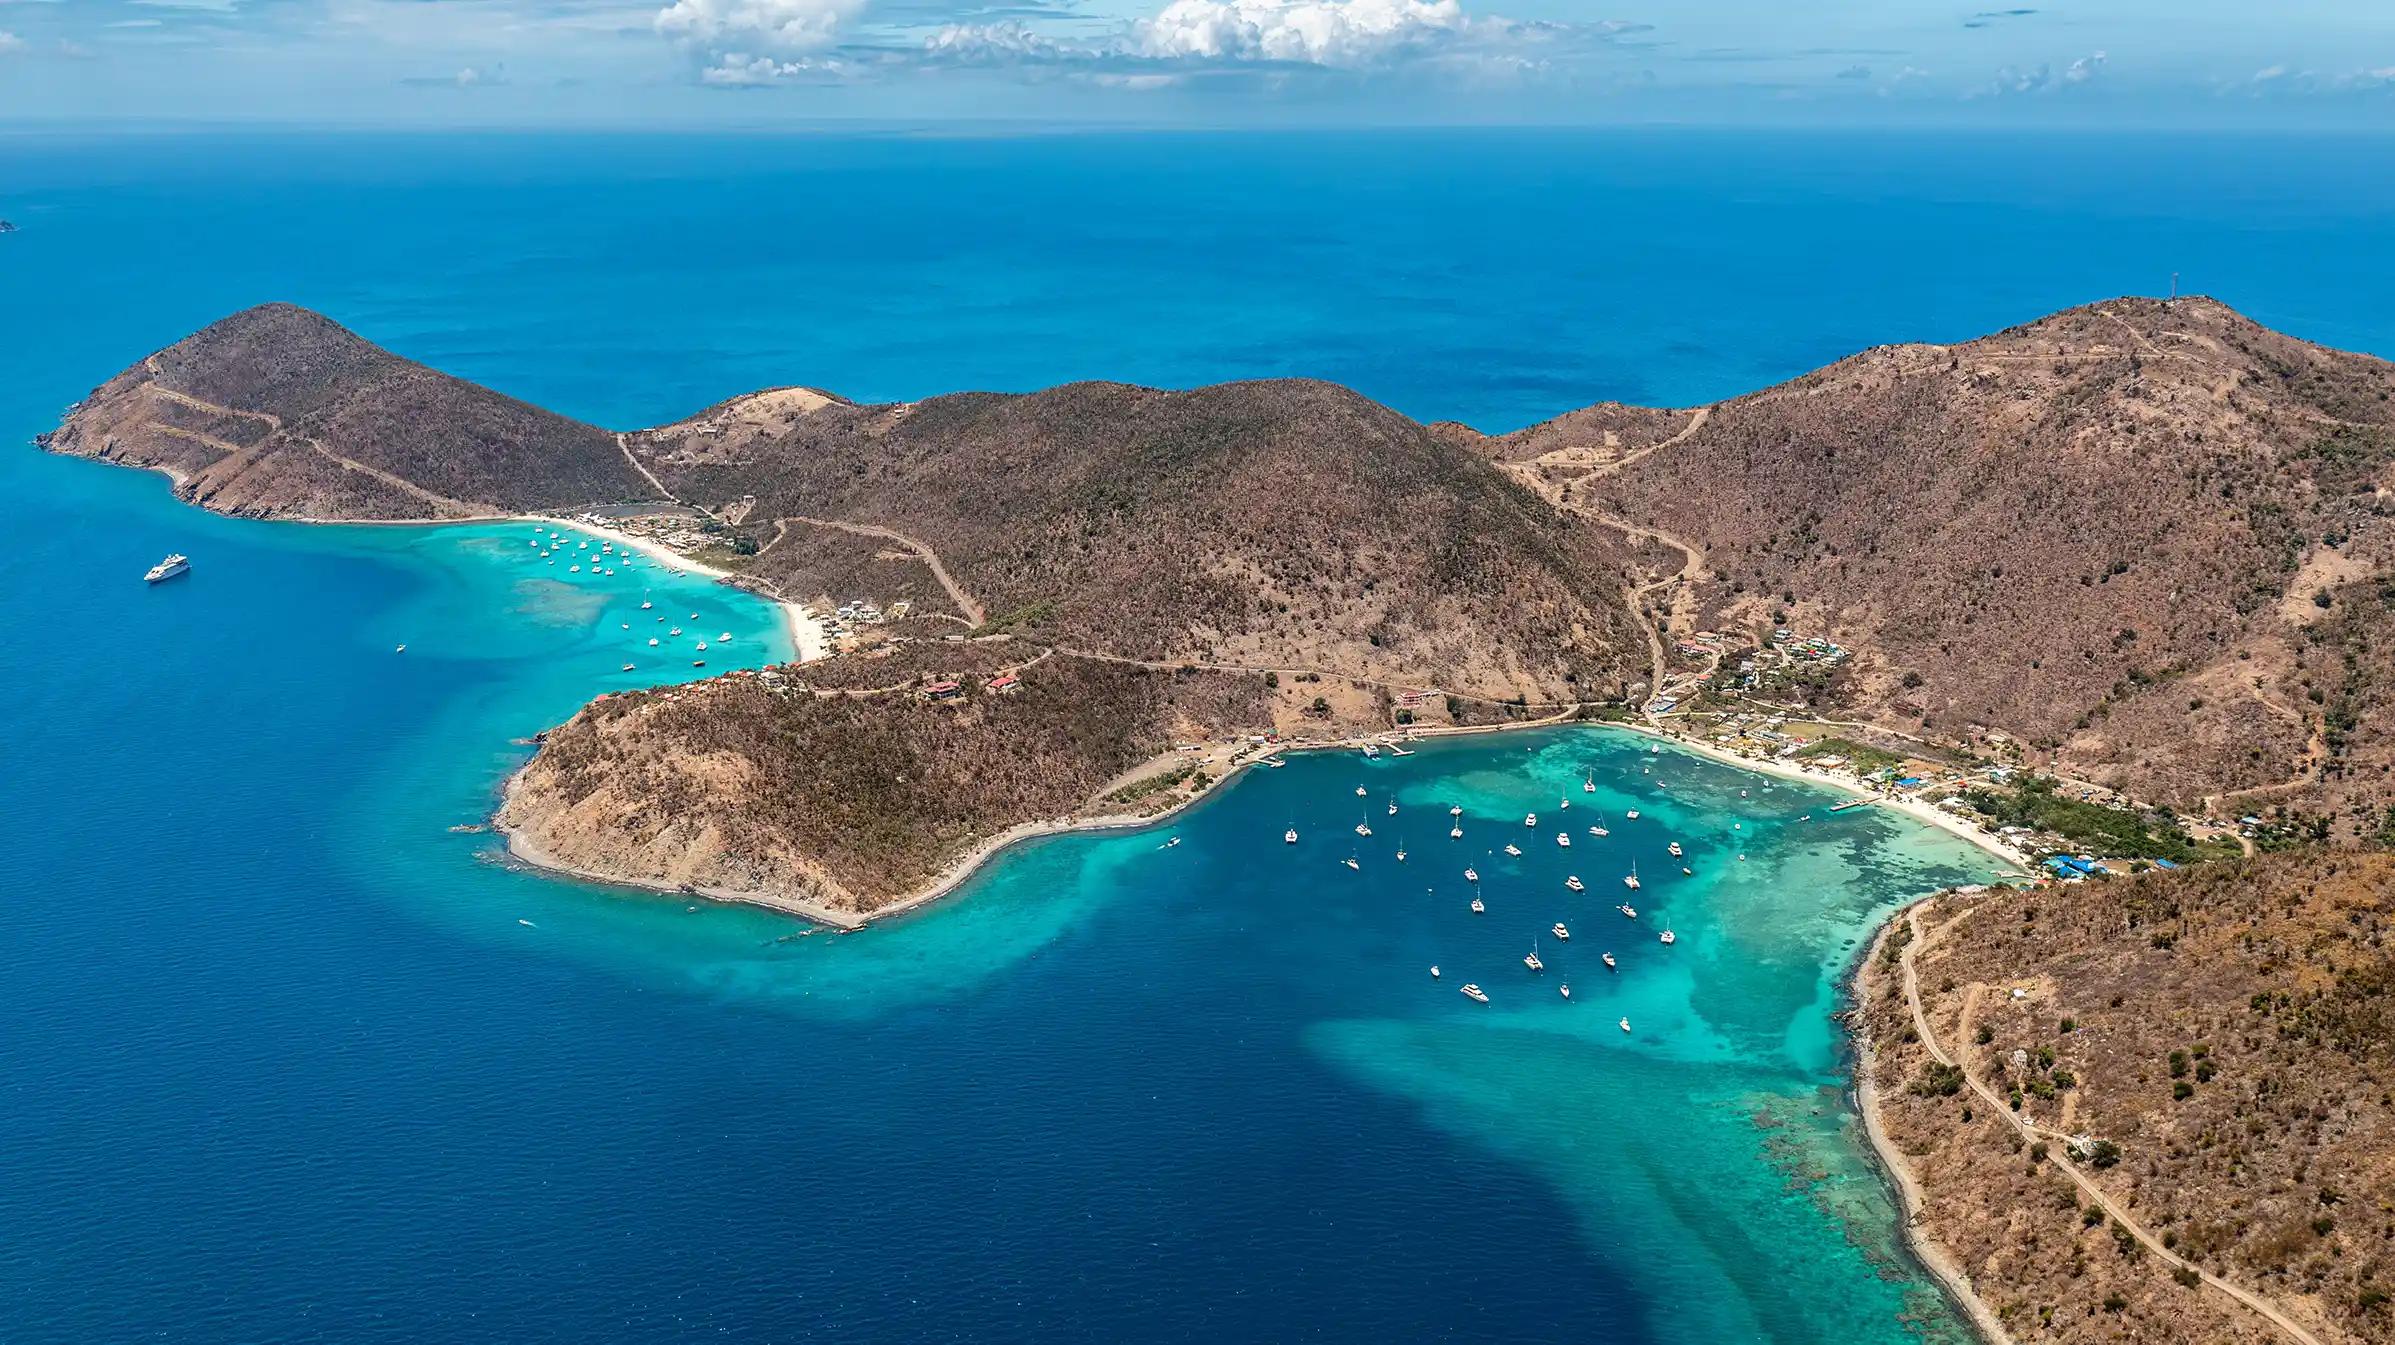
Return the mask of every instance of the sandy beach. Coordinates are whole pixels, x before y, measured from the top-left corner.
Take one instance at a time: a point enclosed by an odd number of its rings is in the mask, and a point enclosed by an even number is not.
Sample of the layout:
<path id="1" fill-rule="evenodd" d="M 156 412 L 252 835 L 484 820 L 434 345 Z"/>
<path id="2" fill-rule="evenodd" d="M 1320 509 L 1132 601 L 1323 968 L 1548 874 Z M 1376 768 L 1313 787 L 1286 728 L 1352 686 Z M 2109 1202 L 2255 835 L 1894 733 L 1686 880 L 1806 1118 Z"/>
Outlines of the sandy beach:
<path id="1" fill-rule="evenodd" d="M 791 602 L 769 592 L 759 592 L 752 579 L 695 560 L 661 544 L 603 525 L 550 515 L 525 515 L 496 520 L 541 523 L 611 542 L 649 557 L 659 567 L 676 573 L 696 575 L 738 587 L 772 601 L 781 609 L 797 662 L 808 662 L 828 656 L 831 644 L 824 619 L 803 604 Z"/>

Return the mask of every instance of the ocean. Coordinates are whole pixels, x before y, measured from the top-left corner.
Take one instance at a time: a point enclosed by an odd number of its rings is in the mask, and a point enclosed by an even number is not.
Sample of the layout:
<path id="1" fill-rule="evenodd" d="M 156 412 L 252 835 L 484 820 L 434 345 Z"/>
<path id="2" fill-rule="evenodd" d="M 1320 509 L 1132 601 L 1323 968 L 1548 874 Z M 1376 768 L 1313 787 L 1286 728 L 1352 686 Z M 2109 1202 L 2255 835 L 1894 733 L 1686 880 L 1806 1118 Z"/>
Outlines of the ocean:
<path id="1" fill-rule="evenodd" d="M 736 591 L 628 566 L 612 578 L 559 577 L 525 526 L 322 528 L 220 519 L 174 502 L 162 478 L 0 449 L 0 682 L 13 696 L 0 798 L 16 821 L 0 922 L 0 1341 L 824 1341 L 1423 1340 L 1854 1343 L 1966 1340 L 1960 1319 L 1909 1259 L 1844 1097 L 1838 983 L 1876 919 L 1912 893 L 1986 875 L 1988 859 L 1949 835 L 1599 728 L 1437 743 L 1402 761 L 1316 754 L 1247 778 L 1156 831 L 1049 839 L 1012 850 L 955 897 L 858 935 L 811 935 L 775 914 L 549 880 L 505 866 L 479 823 L 531 735 L 601 691 L 694 672 L 646 651 L 641 598 L 715 637 L 708 672 L 787 655 L 773 611 Z M 1749 389 L 1882 340 L 1957 340 L 2068 304 L 2181 282 L 2315 340 L 2395 352 L 2395 274 L 2383 242 L 2395 195 L 2378 142 L 1462 132 L 1392 135 L 739 138 L 190 136 L 2 139 L 0 435 L 21 444 L 94 383 L 224 311 L 275 298 L 310 304 L 401 352 L 602 424 L 653 424 L 751 387 L 800 382 L 867 399 L 1103 377 L 1173 385 L 1298 372 L 1345 381 L 1410 413 L 1505 429 L 1605 397 L 1680 405 Z M 195 557 L 189 578 L 144 589 L 139 572 L 171 549 Z"/>

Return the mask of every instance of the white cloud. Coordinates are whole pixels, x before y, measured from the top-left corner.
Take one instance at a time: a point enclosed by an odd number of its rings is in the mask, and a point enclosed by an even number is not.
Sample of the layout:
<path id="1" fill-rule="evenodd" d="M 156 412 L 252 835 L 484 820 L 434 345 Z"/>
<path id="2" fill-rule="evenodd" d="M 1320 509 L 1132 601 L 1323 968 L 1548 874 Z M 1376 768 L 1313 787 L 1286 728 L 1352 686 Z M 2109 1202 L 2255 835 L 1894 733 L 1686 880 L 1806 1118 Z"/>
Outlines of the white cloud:
<path id="1" fill-rule="evenodd" d="M 1394 54 L 1454 36 L 1469 24 L 1457 0 L 1171 0 L 1160 13 L 1134 24 L 1129 45 L 1136 54 L 1159 59 L 1192 58 L 1221 61 L 1274 61 L 1346 67 L 1374 64 Z"/>
<path id="2" fill-rule="evenodd" d="M 10 31 L 0 29 L 0 55 L 19 53 L 25 49 L 26 43 L 20 36 Z"/>
<path id="3" fill-rule="evenodd" d="M 783 61 L 767 56 L 749 53 L 729 52 L 721 54 L 699 72 L 700 83 L 713 87 L 734 88 L 763 87 L 805 77 L 837 76 L 845 69 L 840 62 L 806 59 Z"/>
<path id="4" fill-rule="evenodd" d="M 719 58 L 738 56 L 743 67 L 753 64 L 752 52 L 800 53 L 821 50 L 837 42 L 842 27 L 862 13 L 867 0 L 676 0 L 656 14 L 653 25 L 660 34 Z M 710 82 L 739 83 L 735 78 Z"/>

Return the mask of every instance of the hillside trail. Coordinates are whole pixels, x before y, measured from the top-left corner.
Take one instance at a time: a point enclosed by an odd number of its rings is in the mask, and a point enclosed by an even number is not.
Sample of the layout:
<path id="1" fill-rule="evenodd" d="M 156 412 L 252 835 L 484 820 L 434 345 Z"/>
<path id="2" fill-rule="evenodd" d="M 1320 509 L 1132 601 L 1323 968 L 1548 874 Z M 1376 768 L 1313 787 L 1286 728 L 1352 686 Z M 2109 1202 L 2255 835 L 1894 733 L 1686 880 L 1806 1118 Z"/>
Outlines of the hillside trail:
<path id="1" fill-rule="evenodd" d="M 150 391 L 166 399 L 202 413 L 255 420 L 267 425 L 273 434 L 304 445 L 348 471 L 357 472 L 459 519 L 485 518 L 504 513 L 492 504 L 471 502 L 440 494 L 398 475 L 336 453 L 314 437 L 289 432 L 276 414 L 228 407 L 180 391 L 165 384 L 153 356 L 145 357 L 144 366 L 152 376 L 142 384 Z M 253 459 L 264 448 L 244 449 L 225 440 L 198 432 L 161 426 L 175 435 Z"/>
<path id="2" fill-rule="evenodd" d="M 889 528 L 806 516 L 791 515 L 776 518 L 777 534 L 757 554 L 762 555 L 785 538 L 788 524 L 795 523 L 829 529 L 891 542 L 907 550 L 923 563 L 970 625 L 977 627 L 987 623 L 986 611 L 951 574 L 936 552 L 925 543 Z"/>
<path id="3" fill-rule="evenodd" d="M 2193 1272 L 2203 1285 L 2215 1289 L 2261 1317 L 2297 1345 L 2330 1345 L 2273 1303 L 2178 1257 L 2168 1246 L 2091 1178 L 2067 1153 L 2073 1137 L 2032 1123 L 2011 1109 L 2010 1101 L 1981 1079 L 1964 1062 L 1941 1046 L 1920 994 L 1916 958 L 1933 940 L 1955 929 L 1969 917 L 1968 910 L 1925 934 L 1920 918 L 1923 908 L 1934 904 L 1934 899 L 1910 906 L 1903 916 L 1912 935 L 1899 956 L 1901 983 L 1916 1030 L 1927 1053 L 1940 1064 L 1960 1071 L 1963 1082 L 2027 1143 L 2045 1139 L 2062 1141 L 2060 1147 L 2049 1147 L 2048 1161 L 2167 1269 Z M 1966 993 L 1974 996 L 1981 987 L 1972 985 Z"/>

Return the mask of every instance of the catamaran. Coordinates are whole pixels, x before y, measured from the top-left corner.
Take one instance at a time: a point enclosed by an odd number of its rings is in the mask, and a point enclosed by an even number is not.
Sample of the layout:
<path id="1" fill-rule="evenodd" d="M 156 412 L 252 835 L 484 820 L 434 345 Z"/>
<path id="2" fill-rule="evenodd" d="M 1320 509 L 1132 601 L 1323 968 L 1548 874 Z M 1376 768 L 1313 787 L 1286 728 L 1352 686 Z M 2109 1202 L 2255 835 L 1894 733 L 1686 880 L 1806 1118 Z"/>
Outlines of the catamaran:
<path id="1" fill-rule="evenodd" d="M 1638 820 L 1640 815 L 1637 809 L 1631 809 L 1626 811 L 1626 818 L 1633 821 Z"/>
<path id="2" fill-rule="evenodd" d="M 1668 946 L 1676 943 L 1676 934 L 1671 930 L 1667 929 L 1662 931 L 1659 937 L 1661 943 Z"/>
<path id="3" fill-rule="evenodd" d="M 1467 867 L 1464 872 L 1464 875 L 1469 882 L 1479 882 L 1479 877 L 1475 868 Z"/>
<path id="4" fill-rule="evenodd" d="M 1634 861 L 1631 867 L 1631 873 L 1625 876 L 1623 880 L 1626 887 L 1632 890 L 1640 889 L 1641 884 L 1636 872 Z"/>
<path id="5" fill-rule="evenodd" d="M 1356 797 L 1366 797 L 1368 792 L 1365 786 L 1358 786 L 1355 791 Z"/>
<path id="6" fill-rule="evenodd" d="M 1451 828 L 1450 834 L 1451 839 L 1460 839 L 1464 833 L 1461 828 L 1459 826 Z"/>
<path id="7" fill-rule="evenodd" d="M 1524 964 L 1532 973 L 1542 972 L 1545 966 L 1538 956 L 1534 939 L 1534 948 L 1530 953 L 1526 954 L 1523 960 Z"/>

